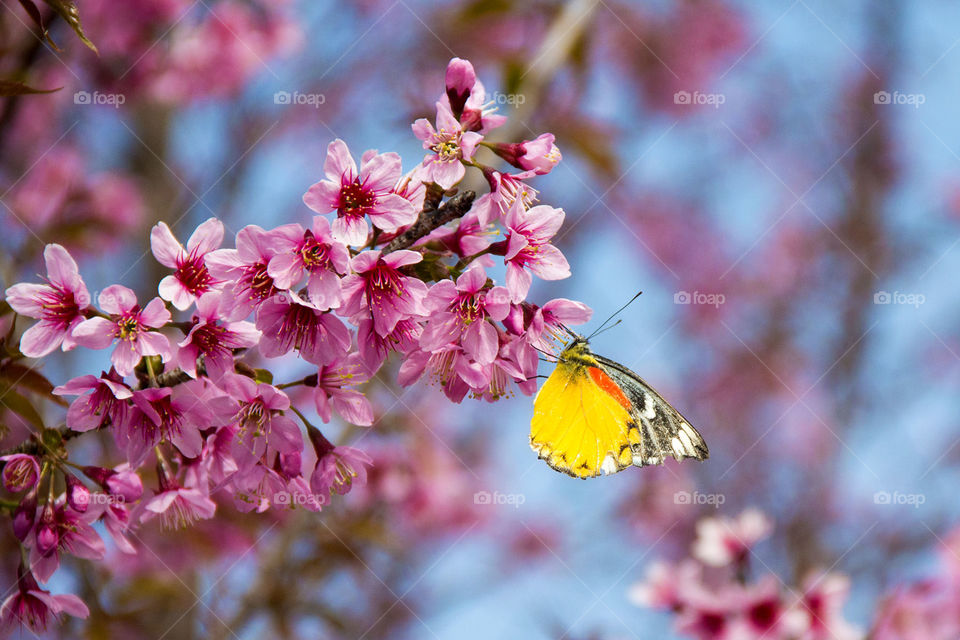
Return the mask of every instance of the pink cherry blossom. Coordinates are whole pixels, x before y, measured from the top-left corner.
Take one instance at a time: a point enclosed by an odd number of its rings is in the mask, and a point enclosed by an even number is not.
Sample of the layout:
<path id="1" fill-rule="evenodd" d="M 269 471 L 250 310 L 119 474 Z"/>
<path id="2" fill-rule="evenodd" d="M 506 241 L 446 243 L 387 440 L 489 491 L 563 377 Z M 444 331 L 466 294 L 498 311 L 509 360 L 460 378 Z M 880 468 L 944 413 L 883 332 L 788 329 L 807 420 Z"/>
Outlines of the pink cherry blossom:
<path id="1" fill-rule="evenodd" d="M 132 396 L 132 391 L 113 368 L 109 373 L 102 372 L 100 377 L 85 375 L 73 379 L 53 390 L 55 395 L 78 395 L 77 399 L 72 402 L 67 412 L 66 425 L 73 430 L 81 432 L 96 429 L 110 424 L 119 425 L 124 421 L 128 408 L 126 400 Z"/>
<path id="2" fill-rule="evenodd" d="M 406 354 L 419 347 L 419 339 L 422 332 L 422 327 L 421 323 L 412 318 L 403 319 L 399 320 L 391 331 L 381 337 L 374 328 L 374 322 L 372 318 L 364 318 L 359 321 L 357 336 L 358 347 L 360 355 L 369 371 L 377 371 L 382 365 L 391 352 Z"/>
<path id="3" fill-rule="evenodd" d="M 143 493 L 143 486 L 140 476 L 132 469 L 128 463 L 124 463 L 112 469 L 91 466 L 83 467 L 84 474 L 105 489 L 110 495 L 117 496 L 125 502 L 130 503 L 139 500 Z"/>
<path id="4" fill-rule="evenodd" d="M 333 239 L 329 222 L 321 216 L 314 216 L 312 230 L 305 230 L 299 240 L 293 240 L 286 236 L 280 237 L 277 242 L 278 252 L 269 262 L 268 273 L 279 289 L 290 289 L 299 283 L 304 273 L 308 275 L 307 286 L 308 300 L 321 311 L 337 307 L 341 303 L 340 276 L 348 271 L 350 257 L 348 248 L 344 244 Z"/>
<path id="5" fill-rule="evenodd" d="M 469 61 L 455 57 L 449 61 L 445 76 L 445 92 L 452 112 L 458 119 L 463 110 L 466 102 L 477 79 L 473 65 Z"/>
<path id="6" fill-rule="evenodd" d="M 485 250 L 492 244 L 490 238 L 498 232 L 490 225 L 481 223 L 475 207 L 460 219 L 458 225 L 454 228 L 442 226 L 435 230 L 425 238 L 424 242 L 437 241 L 443 243 L 445 248 L 461 257 L 472 256 Z"/>
<path id="7" fill-rule="evenodd" d="M 369 426 L 374 422 L 373 409 L 369 400 L 360 392 L 350 387 L 369 380 L 370 375 L 358 353 L 320 367 L 314 392 L 314 398 L 317 411 L 323 422 L 328 423 L 331 418 L 331 406 L 348 422 L 359 426 Z"/>
<path id="8" fill-rule="evenodd" d="M 214 381 L 220 380 L 225 373 L 234 369 L 234 349 L 248 348 L 256 345 L 261 335 L 252 323 L 245 321 L 221 322 L 220 308 L 223 293 L 216 291 L 211 291 L 202 295 L 197 301 L 197 311 L 188 334 L 179 344 L 177 359 L 179 367 L 193 377 L 197 377 L 197 366 L 198 358 L 203 357 L 204 368 L 208 377 Z"/>
<path id="9" fill-rule="evenodd" d="M 286 224 L 268 231 L 256 225 L 249 225 L 238 232 L 236 238 L 236 249 L 220 249 L 206 254 L 205 263 L 213 276 L 233 285 L 225 285 L 221 309 L 225 320 L 238 320 L 247 316 L 278 291 L 274 281 L 268 272 L 268 266 L 272 258 L 280 253 L 291 242 L 297 242 L 303 237 L 303 231 L 299 224 Z"/>
<path id="10" fill-rule="evenodd" d="M 432 352 L 421 350 L 414 351 L 407 355 L 400 367 L 397 381 L 403 386 L 409 386 L 421 378 L 425 373 L 429 374 L 431 381 L 441 386 L 446 396 L 452 401 L 457 403 L 461 402 L 471 390 L 485 390 L 491 382 L 491 368 L 481 365 L 464 354 L 462 347 L 450 344 Z"/>
<path id="11" fill-rule="evenodd" d="M 509 313 L 504 320 L 504 325 L 511 333 L 523 336 L 524 340 L 541 351 L 553 352 L 557 342 L 563 344 L 571 338 L 565 327 L 587 323 L 592 316 L 592 310 L 583 303 L 563 298 L 558 298 L 549 301 L 541 307 L 526 302 L 512 305 Z"/>
<path id="12" fill-rule="evenodd" d="M 692 548 L 692 555 L 707 565 L 721 567 L 733 563 L 743 562 L 756 542 L 769 536 L 773 525 L 764 514 L 756 509 L 747 509 L 735 519 L 724 517 L 710 517 L 702 519 L 697 523 L 697 537 Z"/>
<path id="13" fill-rule="evenodd" d="M 489 320 L 502 321 L 509 311 L 509 294 L 503 286 L 487 288 L 487 276 L 482 266 L 476 265 L 460 275 L 455 285 L 451 280 L 443 280 L 432 286 L 425 301 L 425 306 L 433 311 L 420 339 L 420 347 L 428 351 L 434 351 L 451 342 L 462 345 L 465 355 L 484 365 L 491 364 L 497 356 L 499 348 L 496 328 Z"/>
<path id="14" fill-rule="evenodd" d="M 166 479 L 162 484 L 161 490 L 146 502 L 140 516 L 140 522 L 148 521 L 156 516 L 160 517 L 163 529 L 168 530 L 184 528 L 201 519 L 211 519 L 216 511 L 216 504 L 200 489 L 193 487 L 182 487 L 174 480 Z"/>
<path id="15" fill-rule="evenodd" d="M 345 354 L 351 345 L 351 334 L 342 321 L 332 313 L 318 309 L 289 290 L 270 298 L 261 305 L 257 313 L 256 325 L 264 333 L 259 343 L 259 350 L 265 357 L 278 357 L 295 349 L 308 362 L 320 365 L 331 362 Z"/>
<path id="16" fill-rule="evenodd" d="M 519 143 L 497 143 L 491 147 L 499 156 L 514 166 L 525 171 L 531 171 L 538 175 L 548 174 L 562 159 L 561 154 L 555 143 L 555 135 L 545 132 L 532 141 L 523 141 Z"/>
<path id="17" fill-rule="evenodd" d="M 436 128 L 425 118 L 418 119 L 412 126 L 414 134 L 423 142 L 423 148 L 431 152 L 423 159 L 424 179 L 434 182 L 446 190 L 461 181 L 465 174 L 465 168 L 461 161 L 471 161 L 477 147 L 482 138 L 481 134 L 471 131 L 463 131 L 460 123 L 453 115 L 449 107 L 442 102 L 437 102 L 437 123 Z"/>
<path id="18" fill-rule="evenodd" d="M 503 124 L 506 120 L 505 116 L 495 114 L 496 107 L 492 103 L 486 104 L 486 93 L 483 85 L 477 78 L 473 66 L 469 61 L 454 57 L 448 64 L 445 81 L 446 87 L 444 102 L 466 131 L 477 131 L 484 133 Z"/>
<path id="19" fill-rule="evenodd" d="M 634 605 L 666 610 L 678 610 L 684 605 L 687 594 L 699 584 L 702 574 L 702 567 L 691 559 L 685 559 L 675 566 L 659 560 L 654 562 L 647 568 L 645 578 L 631 587 L 628 592 L 628 598 Z"/>
<path id="20" fill-rule="evenodd" d="M 171 315 L 160 298 L 154 297 L 142 310 L 133 291 L 121 285 L 110 285 L 99 294 L 98 301 L 102 310 L 110 314 L 110 318 L 96 317 L 85 320 L 74 329 L 74 336 L 78 344 L 93 349 L 102 349 L 117 341 L 111 360 L 118 373 L 123 376 L 131 375 L 141 356 L 159 355 L 164 362 L 171 358 L 170 344 L 166 336 L 161 333 L 149 330 L 162 327 L 171 321 Z"/>
<path id="21" fill-rule="evenodd" d="M 96 516 L 91 513 L 79 513 L 66 504 L 65 497 L 61 496 L 55 503 L 47 503 L 38 513 L 38 520 L 30 539 L 25 543 L 30 549 L 30 567 L 35 577 L 42 583 L 46 583 L 60 565 L 60 557 L 63 552 L 78 557 L 88 559 L 102 559 L 105 554 L 105 544 L 90 524 Z"/>
<path id="22" fill-rule="evenodd" d="M 862 632 L 843 618 L 842 609 L 848 596 L 850 588 L 849 578 L 841 574 L 812 571 L 804 579 L 802 596 L 797 604 L 797 608 L 808 615 L 808 626 L 805 632 L 799 636 L 800 640 L 858 640 L 864 636 Z"/>
<path id="23" fill-rule="evenodd" d="M 134 467 L 139 466 L 153 447 L 163 441 L 169 441 L 187 458 L 198 457 L 202 448 L 201 430 L 215 426 L 214 416 L 208 407 L 209 396 L 202 381 L 190 381 L 171 388 L 149 388 L 135 391 L 132 398 L 133 405 L 126 421 L 115 429 L 115 436 L 119 447 L 126 451 L 128 461 Z"/>
<path id="24" fill-rule="evenodd" d="M 310 479 L 310 486 L 314 493 L 321 495 L 329 495 L 335 493 L 342 495 L 346 494 L 355 486 L 360 486 L 366 484 L 367 474 L 367 467 L 371 465 L 372 461 L 368 455 L 358 449 L 344 446 L 333 446 L 319 431 L 311 430 L 311 439 L 317 454 L 317 463 Z"/>
<path id="25" fill-rule="evenodd" d="M 781 593 L 779 580 L 772 574 L 768 574 L 757 582 L 739 590 L 741 595 L 739 607 L 740 611 L 734 623 L 739 630 L 741 637 L 752 638 L 766 637 L 771 638 L 796 638 L 807 628 L 806 616 L 794 607 L 789 606 Z"/>
<path id="26" fill-rule="evenodd" d="M 160 297 L 171 302 L 178 310 L 185 310 L 200 296 L 218 285 L 209 272 L 204 260 L 206 254 L 218 248 L 222 242 L 224 233 L 223 225 L 217 218 L 209 218 L 197 228 L 188 240 L 186 250 L 175 238 L 166 223 L 160 222 L 151 229 L 151 249 L 157 260 L 163 265 L 176 270 L 175 274 L 164 276 L 159 285 Z"/>
<path id="27" fill-rule="evenodd" d="M 40 588 L 31 572 L 21 565 L 18 570 L 17 591 L 6 599 L 0 607 L 0 634 L 11 635 L 18 626 L 26 626 L 35 634 L 44 633 L 52 620 L 57 620 L 62 613 L 81 618 L 89 617 L 89 610 L 80 598 L 71 594 L 54 595 Z"/>
<path id="28" fill-rule="evenodd" d="M 570 270 L 566 259 L 560 251 L 549 242 L 562 225 L 564 218 L 563 210 L 543 205 L 539 205 L 529 209 L 523 207 L 522 203 L 518 198 L 508 212 L 504 221 L 510 232 L 508 237 L 505 259 L 507 267 L 506 284 L 513 302 L 519 302 L 525 298 L 532 282 L 531 273 L 545 280 L 556 280 L 570 277 Z"/>
<path id="29" fill-rule="evenodd" d="M 397 184 L 394 188 L 393 192 L 410 202 L 415 211 L 419 212 L 423 210 L 426 191 L 422 166 L 418 165 L 401 177 Z"/>
<path id="30" fill-rule="evenodd" d="M 361 245 L 365 243 L 370 229 L 367 216 L 375 227 L 390 232 L 415 221 L 418 213 L 410 201 L 392 191 L 402 176 L 400 155 L 393 153 L 378 154 L 374 151 L 369 151 L 363 155 L 359 172 L 346 144 L 338 138 L 329 144 L 327 157 L 324 166 L 325 179 L 312 185 L 303 196 L 304 203 L 319 214 L 336 211 L 337 215 L 331 226 L 333 240 L 350 245 Z"/>
<path id="31" fill-rule="evenodd" d="M 44 251 L 47 274 L 47 284 L 19 283 L 6 289 L 5 298 L 16 313 L 41 320 L 21 335 L 20 350 L 26 356 L 35 358 L 45 356 L 61 345 L 64 352 L 77 346 L 72 332 L 84 319 L 83 310 L 90 305 L 90 296 L 75 262 L 65 248 L 58 244 L 48 244 Z"/>
<path id="32" fill-rule="evenodd" d="M 3 463 L 2 480 L 3 486 L 12 493 L 18 493 L 35 487 L 40 477 L 40 467 L 37 461 L 33 456 L 26 454 L 13 454 L 0 457 Z"/>
<path id="33" fill-rule="evenodd" d="M 527 171 L 516 174 L 503 173 L 486 167 L 483 172 L 491 191 L 482 195 L 476 201 L 472 211 L 476 212 L 479 222 L 484 225 L 499 219 L 509 212 L 518 199 L 524 207 L 529 208 L 533 207 L 537 201 L 539 192 L 525 181 L 537 174 L 532 171 Z"/>
<path id="34" fill-rule="evenodd" d="M 271 458 L 275 453 L 286 454 L 300 451 L 303 447 L 303 440 L 298 425 L 283 413 L 290 408 L 290 401 L 286 394 L 269 384 L 256 382 L 248 377 L 236 374 L 229 374 L 223 380 L 222 387 L 229 395 L 231 402 L 228 410 L 230 415 L 226 422 L 233 435 L 231 443 L 231 457 L 236 462 L 241 473 L 245 473 L 266 454 Z"/>
<path id="35" fill-rule="evenodd" d="M 354 324 L 359 323 L 363 316 L 372 317 L 374 329 L 381 337 L 389 334 L 402 319 L 426 315 L 423 300 L 427 293 L 427 286 L 419 279 L 403 275 L 400 268 L 422 261 L 422 254 L 412 251 L 400 250 L 384 255 L 379 251 L 366 251 L 356 256 L 351 263 L 352 273 L 343 279 L 344 302 L 338 313 L 355 320 Z"/>

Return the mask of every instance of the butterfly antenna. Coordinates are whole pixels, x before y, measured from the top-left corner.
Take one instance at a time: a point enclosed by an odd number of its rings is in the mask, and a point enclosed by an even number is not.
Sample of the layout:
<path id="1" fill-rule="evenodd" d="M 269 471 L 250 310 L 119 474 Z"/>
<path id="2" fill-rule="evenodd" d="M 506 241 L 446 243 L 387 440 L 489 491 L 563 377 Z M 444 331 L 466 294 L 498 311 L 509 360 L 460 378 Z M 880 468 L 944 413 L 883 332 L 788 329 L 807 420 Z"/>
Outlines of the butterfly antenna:
<path id="1" fill-rule="evenodd" d="M 617 321 L 610 325 L 604 328 L 598 330 L 591 334 L 590 339 L 612 329 L 617 326 L 622 322 L 622 319 L 618 319 Z"/>
<path id="2" fill-rule="evenodd" d="M 607 328 L 607 324 L 637 299 L 642 294 L 642 290 L 637 293 L 631 299 L 612 314 L 601 324 L 599 328 L 592 333 L 587 339 L 591 339 L 606 329 L 611 328 L 620 322 L 620 320 L 615 324 Z"/>

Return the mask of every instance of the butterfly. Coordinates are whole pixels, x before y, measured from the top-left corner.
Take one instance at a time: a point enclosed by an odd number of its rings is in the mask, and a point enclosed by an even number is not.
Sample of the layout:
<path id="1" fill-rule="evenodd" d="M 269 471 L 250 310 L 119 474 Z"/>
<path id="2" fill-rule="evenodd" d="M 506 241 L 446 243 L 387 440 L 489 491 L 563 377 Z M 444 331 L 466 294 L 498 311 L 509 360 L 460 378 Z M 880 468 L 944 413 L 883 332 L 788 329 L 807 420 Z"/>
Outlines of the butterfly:
<path id="1" fill-rule="evenodd" d="M 553 469 L 581 479 L 616 473 L 628 467 L 662 464 L 668 455 L 680 460 L 685 458 L 708 459 L 708 446 L 697 430 L 657 392 L 626 366 L 592 352 L 587 339 L 568 330 L 572 338 L 557 357 L 556 367 L 536 395 L 530 437 L 531 448 Z"/>

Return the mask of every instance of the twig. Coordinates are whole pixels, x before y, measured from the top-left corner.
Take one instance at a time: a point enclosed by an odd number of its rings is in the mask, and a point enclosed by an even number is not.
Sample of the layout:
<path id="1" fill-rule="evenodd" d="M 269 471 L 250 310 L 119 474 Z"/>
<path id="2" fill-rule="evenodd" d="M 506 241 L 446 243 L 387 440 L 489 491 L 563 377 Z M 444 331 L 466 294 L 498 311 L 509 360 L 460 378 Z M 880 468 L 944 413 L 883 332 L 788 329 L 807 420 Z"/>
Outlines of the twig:
<path id="1" fill-rule="evenodd" d="M 415 223 L 406 231 L 392 240 L 381 252 L 385 254 L 408 247 L 437 228 L 448 222 L 463 216 L 471 208 L 476 195 L 473 191 L 467 190 L 453 197 L 438 208 L 425 209 L 420 215 Z"/>

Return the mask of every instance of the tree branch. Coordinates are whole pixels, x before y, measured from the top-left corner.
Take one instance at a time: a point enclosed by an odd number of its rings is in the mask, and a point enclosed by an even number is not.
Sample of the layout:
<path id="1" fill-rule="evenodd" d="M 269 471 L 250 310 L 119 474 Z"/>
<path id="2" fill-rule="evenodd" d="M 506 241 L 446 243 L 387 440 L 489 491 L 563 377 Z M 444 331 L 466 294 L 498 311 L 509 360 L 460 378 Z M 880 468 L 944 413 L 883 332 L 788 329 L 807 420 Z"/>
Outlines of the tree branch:
<path id="1" fill-rule="evenodd" d="M 385 254 L 408 247 L 437 228 L 450 221 L 461 217 L 469 211 L 476 197 L 476 192 L 468 190 L 453 197 L 437 208 L 425 209 L 419 216 L 416 222 L 406 231 L 392 240 L 381 252 Z"/>

